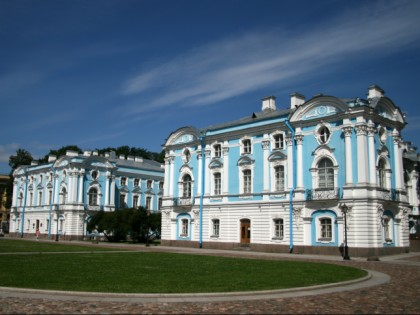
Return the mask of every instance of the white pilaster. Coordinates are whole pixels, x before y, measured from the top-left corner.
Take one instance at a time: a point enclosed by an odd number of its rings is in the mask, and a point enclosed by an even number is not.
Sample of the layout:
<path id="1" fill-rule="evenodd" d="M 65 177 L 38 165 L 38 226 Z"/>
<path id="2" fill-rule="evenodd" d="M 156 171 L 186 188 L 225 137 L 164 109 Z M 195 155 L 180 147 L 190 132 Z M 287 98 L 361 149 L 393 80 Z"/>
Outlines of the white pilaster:
<path id="1" fill-rule="evenodd" d="M 403 185 L 402 184 L 403 182 L 402 177 L 403 173 L 402 168 L 402 161 L 400 147 L 399 145 L 401 141 L 399 134 L 397 130 L 394 130 L 393 135 L 394 152 L 394 156 L 395 182 L 395 187 L 398 191 L 403 189 Z"/>
<path id="2" fill-rule="evenodd" d="M 111 175 L 109 171 L 107 171 L 105 176 L 106 176 L 105 192 L 105 196 L 104 205 L 105 207 L 109 206 L 110 187 L 110 183 Z"/>
<path id="3" fill-rule="evenodd" d="M 197 152 L 198 165 L 197 188 L 197 195 L 199 196 L 201 195 L 202 185 L 202 162 L 202 150 L 201 146 L 199 146 L 199 150 Z"/>
<path id="4" fill-rule="evenodd" d="M 366 185 L 368 181 L 368 162 L 367 139 L 367 125 L 364 123 L 358 123 L 355 127 L 357 135 L 357 155 L 358 185 Z"/>
<path id="5" fill-rule="evenodd" d="M 353 181 L 353 173 L 352 152 L 352 146 L 351 139 L 353 128 L 352 126 L 343 126 L 342 130 L 344 134 L 345 138 L 345 159 L 346 171 L 345 182 L 346 186 L 350 186 L 354 184 Z"/>
<path id="6" fill-rule="evenodd" d="M 376 157 L 375 150 L 374 137 L 375 131 L 373 123 L 370 123 L 367 129 L 368 134 L 368 138 L 369 158 L 369 183 L 374 186 L 376 186 L 377 182 L 376 175 Z"/>
<path id="7" fill-rule="evenodd" d="M 169 159 L 170 167 L 169 185 L 169 196 L 173 197 L 174 195 L 174 163 L 175 159 L 174 156 L 169 156 L 168 159 Z"/>
<path id="8" fill-rule="evenodd" d="M 205 189 L 204 194 L 206 195 L 210 194 L 210 181 L 211 179 L 209 166 L 210 160 L 210 156 L 211 150 L 206 145 L 205 156 Z"/>
<path id="9" fill-rule="evenodd" d="M 84 174 L 84 170 L 82 170 L 79 174 L 79 178 L 78 176 L 79 181 L 78 198 L 78 203 L 81 204 L 83 203 L 83 192 Z"/>
<path id="10" fill-rule="evenodd" d="M 165 160 L 165 164 L 164 181 L 164 189 L 163 196 L 165 197 L 169 195 L 169 180 L 170 168 L 170 164 L 169 160 L 168 155 L 166 155 Z"/>
<path id="11" fill-rule="evenodd" d="M 262 141 L 263 155 L 263 191 L 265 192 L 269 192 L 269 163 L 268 159 L 269 153 L 269 146 L 270 142 L 266 133 L 264 136 L 264 140 Z"/>
<path id="12" fill-rule="evenodd" d="M 303 165 L 302 148 L 303 140 L 304 136 L 299 134 L 295 136 L 296 144 L 296 148 L 297 162 L 296 160 L 297 168 L 297 172 L 296 170 L 297 176 L 297 189 L 302 189 L 303 187 Z"/>
<path id="13" fill-rule="evenodd" d="M 286 138 L 287 148 L 287 159 L 288 179 L 288 189 L 292 189 L 294 184 L 293 181 L 293 140 L 290 136 Z"/>
<path id="14" fill-rule="evenodd" d="M 112 175 L 111 179 L 110 196 L 111 200 L 110 201 L 110 206 L 113 207 L 115 206 L 115 185 L 116 187 L 115 180 L 115 175 Z"/>
<path id="15" fill-rule="evenodd" d="M 226 195 L 228 194 L 229 180 L 229 154 L 228 156 L 229 151 L 228 142 L 226 141 L 222 149 L 223 155 L 223 182 L 222 184 L 223 194 Z"/>

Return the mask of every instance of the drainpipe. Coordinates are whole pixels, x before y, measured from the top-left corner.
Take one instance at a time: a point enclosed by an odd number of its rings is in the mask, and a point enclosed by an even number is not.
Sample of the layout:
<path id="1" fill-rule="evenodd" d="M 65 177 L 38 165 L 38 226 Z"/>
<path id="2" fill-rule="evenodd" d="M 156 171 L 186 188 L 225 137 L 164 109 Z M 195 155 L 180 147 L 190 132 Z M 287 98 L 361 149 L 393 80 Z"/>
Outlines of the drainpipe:
<path id="1" fill-rule="evenodd" d="M 285 123 L 288 128 L 292 134 L 292 143 L 293 161 L 292 159 L 293 167 L 293 186 L 290 192 L 289 199 L 289 207 L 290 237 L 290 253 L 292 253 L 294 248 L 293 241 L 293 197 L 296 186 L 296 151 L 295 132 L 293 128 L 290 124 L 288 120 L 285 120 Z"/>
<path id="2" fill-rule="evenodd" d="M 20 237 L 23 238 L 24 234 L 24 221 L 25 211 L 27 199 L 28 181 L 28 175 L 26 169 L 25 171 L 25 178 L 26 176 L 25 185 L 25 191 L 23 204 L 22 213 L 21 231 L 21 233 Z"/>
<path id="3" fill-rule="evenodd" d="M 202 248 L 202 244 L 203 234 L 202 236 L 203 230 L 203 201 L 205 185 L 205 142 L 206 132 L 203 133 L 205 134 L 201 133 L 200 137 L 201 147 L 201 157 L 202 161 L 201 176 L 201 192 L 200 199 L 199 220 L 200 220 L 199 227 L 199 247 Z"/>
<path id="4" fill-rule="evenodd" d="M 52 207 L 54 202 L 55 188 L 55 180 L 56 182 L 55 174 L 56 170 L 54 168 L 52 164 L 51 167 L 50 167 L 53 172 L 53 183 L 52 196 L 50 206 L 49 219 L 48 234 L 48 238 L 51 238 L 51 234 L 52 218 Z"/>

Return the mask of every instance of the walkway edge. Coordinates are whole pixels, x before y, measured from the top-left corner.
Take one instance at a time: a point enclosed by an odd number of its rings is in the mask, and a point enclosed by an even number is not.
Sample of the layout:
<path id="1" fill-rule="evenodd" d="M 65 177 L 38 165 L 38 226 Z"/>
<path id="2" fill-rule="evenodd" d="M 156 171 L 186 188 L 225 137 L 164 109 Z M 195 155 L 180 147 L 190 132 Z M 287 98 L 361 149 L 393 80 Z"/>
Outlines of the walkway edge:
<path id="1" fill-rule="evenodd" d="M 30 289 L 6 287 L 0 287 L 0 297 L 4 298 L 9 297 L 32 298 L 56 300 L 96 301 L 119 302 L 131 303 L 152 302 L 204 302 L 227 301 L 274 299 L 282 298 L 308 296 L 313 295 L 333 293 L 353 290 L 375 286 L 387 283 L 391 280 L 389 275 L 379 272 L 370 270 L 366 270 L 368 275 L 358 279 L 342 282 L 306 287 L 287 289 L 258 291 L 238 292 L 214 293 L 197 293 L 175 294 L 141 294 L 119 293 L 81 292 Z"/>

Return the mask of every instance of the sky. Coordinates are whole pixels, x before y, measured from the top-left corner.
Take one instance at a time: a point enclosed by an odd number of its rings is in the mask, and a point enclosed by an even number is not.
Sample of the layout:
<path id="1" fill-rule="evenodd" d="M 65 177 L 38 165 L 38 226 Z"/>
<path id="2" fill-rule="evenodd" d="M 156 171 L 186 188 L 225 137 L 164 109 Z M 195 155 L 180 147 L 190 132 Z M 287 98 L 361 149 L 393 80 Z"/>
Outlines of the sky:
<path id="1" fill-rule="evenodd" d="M 308 99 L 320 93 L 346 98 L 358 97 L 365 98 L 370 84 L 379 85 L 388 97 L 407 114 L 407 125 L 402 134 L 403 138 L 420 148 L 420 110 L 415 93 L 420 90 L 420 0 L 346 1 L 217 0 L 0 0 L 0 173 L 9 174 L 8 158 L 20 148 L 29 151 L 35 159 L 45 156 L 50 150 L 77 144 L 83 151 L 126 145 L 159 152 L 172 131 L 185 126 L 203 127 L 242 118 L 261 110 L 261 98 L 274 94 L 278 110 L 290 107 L 290 93 L 299 92 Z"/>

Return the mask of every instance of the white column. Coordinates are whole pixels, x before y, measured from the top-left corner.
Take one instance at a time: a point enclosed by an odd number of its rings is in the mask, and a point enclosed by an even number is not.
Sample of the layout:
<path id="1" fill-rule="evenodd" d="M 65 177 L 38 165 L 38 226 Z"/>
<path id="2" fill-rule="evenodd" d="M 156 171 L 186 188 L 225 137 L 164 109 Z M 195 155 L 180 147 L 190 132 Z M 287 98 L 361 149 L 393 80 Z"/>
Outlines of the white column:
<path id="1" fill-rule="evenodd" d="M 105 196 L 104 205 L 105 207 L 109 206 L 110 187 L 110 183 L 111 175 L 109 171 L 107 171 L 105 176 L 106 176 L 105 192 Z"/>
<path id="2" fill-rule="evenodd" d="M 174 195 L 174 164 L 175 158 L 174 156 L 170 156 L 168 157 L 170 165 L 169 182 L 169 196 L 173 197 Z"/>
<path id="3" fill-rule="evenodd" d="M 68 171 L 68 178 L 67 195 L 67 202 L 68 204 L 72 204 L 73 202 L 73 197 L 74 193 L 73 188 L 74 177 L 74 173 L 70 168 Z"/>
<path id="4" fill-rule="evenodd" d="M 292 137 L 288 137 L 286 138 L 287 148 L 287 167 L 288 185 L 288 189 L 292 189 L 294 184 L 293 181 L 293 141 Z"/>
<path id="5" fill-rule="evenodd" d="M 60 185 L 59 181 L 59 177 L 57 174 L 52 176 L 54 176 L 54 193 L 53 191 L 54 199 L 54 204 L 58 204 L 60 203 L 59 196 Z"/>
<path id="6" fill-rule="evenodd" d="M 411 196 L 410 205 L 416 207 L 418 207 L 419 201 L 417 193 L 417 183 L 419 175 L 417 171 L 413 170 L 411 173 Z"/>
<path id="7" fill-rule="evenodd" d="M 18 205 L 17 201 L 18 195 L 18 183 L 16 179 L 13 182 L 13 188 L 12 203 L 12 207 L 17 207 Z"/>
<path id="8" fill-rule="evenodd" d="M 72 188 L 73 192 L 72 197 L 72 203 L 76 203 L 78 195 L 77 196 L 78 190 L 78 177 L 79 173 L 76 171 L 74 171 L 73 174 L 73 181 Z"/>
<path id="9" fill-rule="evenodd" d="M 268 159 L 269 153 L 269 146 L 270 142 L 267 135 L 265 135 L 265 139 L 262 141 L 263 155 L 263 191 L 265 192 L 269 192 L 269 163 Z"/>
<path id="10" fill-rule="evenodd" d="M 81 204 L 83 203 L 83 192 L 84 174 L 84 170 L 83 170 L 79 172 L 79 176 L 78 179 L 79 183 L 78 196 L 78 203 Z"/>
<path id="11" fill-rule="evenodd" d="M 358 185 L 366 185 L 368 177 L 368 162 L 367 141 L 366 137 L 367 129 L 367 125 L 364 123 L 360 123 L 355 126 L 357 137 L 357 155 Z"/>
<path id="12" fill-rule="evenodd" d="M 302 149 L 302 145 L 304 136 L 302 135 L 296 135 L 295 138 L 296 142 L 296 146 L 297 162 L 296 160 L 297 166 L 297 189 L 302 189 L 303 187 L 303 166 Z"/>
<path id="13" fill-rule="evenodd" d="M 403 185 L 402 184 L 403 182 L 402 177 L 403 173 L 402 168 L 402 163 L 401 152 L 399 146 L 401 139 L 400 139 L 398 131 L 394 130 L 393 134 L 394 152 L 394 158 L 395 164 L 394 162 L 395 176 L 395 187 L 398 191 L 403 189 Z"/>
<path id="14" fill-rule="evenodd" d="M 199 196 L 201 195 L 202 185 L 202 149 L 200 145 L 198 152 L 197 150 L 198 167 L 197 182 L 197 195 Z"/>
<path id="15" fill-rule="evenodd" d="M 376 159 L 375 148 L 374 139 L 375 129 L 373 123 L 368 126 L 367 130 L 368 134 L 368 138 L 369 158 L 369 183 L 375 187 L 377 182 L 376 177 Z"/>
<path id="16" fill-rule="evenodd" d="M 346 170 L 345 183 L 348 187 L 349 186 L 353 185 L 353 173 L 352 152 L 352 146 L 351 139 L 353 128 L 352 126 L 343 126 L 342 130 L 344 134 L 345 138 L 345 158 Z"/>
<path id="17" fill-rule="evenodd" d="M 110 196 L 111 200 L 110 201 L 110 206 L 113 207 L 115 206 L 115 175 L 112 175 L 111 179 Z"/>
<path id="18" fill-rule="evenodd" d="M 205 189 L 204 194 L 206 195 L 210 194 L 210 181 L 211 179 L 209 167 L 210 159 L 210 155 L 211 151 L 206 145 L 205 156 Z"/>
<path id="19" fill-rule="evenodd" d="M 170 167 L 170 163 L 168 157 L 168 155 L 166 155 L 165 160 L 165 165 L 164 182 L 164 191 L 163 196 L 165 197 L 169 195 L 169 179 Z"/>
<path id="20" fill-rule="evenodd" d="M 228 156 L 229 150 L 228 143 L 227 140 L 224 144 L 222 151 L 223 153 L 223 174 L 224 172 L 222 186 L 224 196 L 225 195 L 227 195 L 229 191 L 228 189 L 229 185 L 229 154 Z"/>

